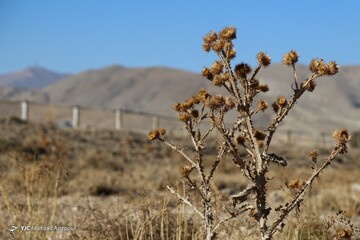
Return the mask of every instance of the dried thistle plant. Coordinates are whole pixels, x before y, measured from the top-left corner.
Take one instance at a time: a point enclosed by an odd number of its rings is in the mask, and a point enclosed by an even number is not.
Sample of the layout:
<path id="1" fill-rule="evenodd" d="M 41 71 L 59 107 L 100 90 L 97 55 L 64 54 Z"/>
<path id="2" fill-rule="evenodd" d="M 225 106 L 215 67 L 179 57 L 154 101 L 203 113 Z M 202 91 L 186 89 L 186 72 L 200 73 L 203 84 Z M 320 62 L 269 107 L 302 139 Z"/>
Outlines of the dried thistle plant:
<path id="1" fill-rule="evenodd" d="M 232 68 L 231 63 L 236 54 L 233 42 L 236 37 L 236 29 L 232 27 L 226 27 L 218 33 L 212 31 L 204 37 L 203 50 L 207 52 L 213 51 L 219 58 L 209 68 L 203 67 L 201 74 L 215 85 L 226 89 L 229 96 L 211 95 L 206 89 L 200 89 L 196 95 L 192 96 L 184 102 L 175 104 L 174 108 L 179 114 L 179 120 L 183 122 L 193 145 L 195 156 L 192 156 L 183 149 L 166 140 L 164 129 L 153 130 L 147 137 L 151 140 L 159 140 L 183 156 L 190 163 L 181 169 L 181 174 L 187 180 L 189 185 L 201 197 L 202 205 L 198 205 L 195 200 L 176 192 L 172 187 L 168 186 L 169 190 L 178 197 L 178 199 L 191 207 L 203 221 L 205 235 L 207 240 L 214 239 L 218 228 L 229 220 L 237 217 L 246 212 L 257 221 L 261 239 L 272 239 L 274 235 L 283 228 L 286 217 L 301 204 L 307 191 L 319 175 L 332 161 L 339 154 L 347 153 L 347 142 L 351 139 L 347 129 L 341 129 L 334 132 L 335 144 L 330 154 L 319 167 L 314 166 L 309 178 L 305 180 L 293 180 L 287 186 L 295 190 L 291 200 L 280 205 L 271 207 L 267 203 L 267 185 L 270 180 L 266 175 L 270 163 L 276 163 L 284 167 L 288 164 L 284 158 L 268 151 L 279 125 L 284 119 L 300 97 L 307 91 L 312 92 L 316 86 L 315 80 L 323 76 L 330 76 L 335 74 L 340 70 L 335 61 L 327 63 L 321 59 L 313 59 L 309 66 L 311 73 L 308 78 L 300 82 L 297 77 L 296 64 L 299 58 L 299 54 L 293 50 L 285 54 L 282 62 L 292 68 L 294 81 L 291 85 L 293 93 L 291 98 L 287 99 L 283 96 L 279 96 L 271 105 L 275 115 L 265 131 L 254 128 L 253 119 L 255 115 L 267 110 L 269 104 L 263 100 L 255 103 L 255 98 L 258 94 L 269 91 L 268 85 L 260 83 L 257 77 L 258 72 L 271 64 L 271 57 L 264 52 L 258 53 L 257 58 L 258 66 L 253 70 L 248 63 L 241 63 Z M 211 182 L 218 167 L 225 154 L 230 155 L 233 162 L 250 183 L 247 187 L 237 194 L 229 196 L 233 205 L 233 209 L 225 208 L 229 217 L 222 219 L 218 216 L 214 216 Z M 221 141 L 217 142 L 218 150 L 210 169 L 205 172 L 203 153 L 206 147 L 204 142 L 212 131 L 218 131 L 222 137 Z M 230 126 L 224 122 L 224 116 L 230 111 L 237 112 L 237 117 Z M 314 149 L 309 155 L 314 163 L 318 162 L 318 154 Z M 251 160 L 240 157 L 240 151 L 246 151 Z M 268 216 L 272 210 L 275 210 L 275 220 L 269 221 Z M 210 120 L 210 126 L 205 124 L 205 120 Z M 207 131 L 203 130 L 202 126 L 208 126 Z"/>

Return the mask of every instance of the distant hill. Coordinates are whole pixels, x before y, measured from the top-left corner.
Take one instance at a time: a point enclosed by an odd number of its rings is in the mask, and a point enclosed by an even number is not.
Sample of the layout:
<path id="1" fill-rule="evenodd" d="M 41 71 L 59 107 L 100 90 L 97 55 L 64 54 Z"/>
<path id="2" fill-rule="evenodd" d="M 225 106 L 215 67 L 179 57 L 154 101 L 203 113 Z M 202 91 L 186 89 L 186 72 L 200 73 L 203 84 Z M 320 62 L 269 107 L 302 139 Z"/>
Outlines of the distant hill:
<path id="1" fill-rule="evenodd" d="M 67 74 L 62 74 L 54 72 L 39 66 L 31 67 L 26 69 L 16 72 L 9 73 L 4 75 L 0 75 L 0 87 L 10 87 L 14 89 L 39 89 L 52 84 L 58 81 L 67 77 Z"/>
<path id="2" fill-rule="evenodd" d="M 119 107 L 135 110 L 174 116 L 175 114 L 171 107 L 174 102 L 183 100 L 195 93 L 200 87 L 210 88 L 212 92 L 221 91 L 198 74 L 180 70 L 162 67 L 144 68 L 125 68 L 121 66 L 112 66 L 101 69 L 88 71 L 68 77 L 38 91 L 27 92 L 17 95 L 15 99 L 24 98 L 40 102 L 46 102 L 55 104 L 78 105 L 92 107 L 112 109 Z M 336 127 L 344 126 L 355 129 L 360 128 L 360 94 L 360 66 L 350 66 L 341 68 L 341 72 L 337 76 L 317 80 L 318 85 L 313 93 L 307 92 L 303 98 L 298 102 L 298 106 L 289 116 L 285 124 L 286 128 L 295 130 L 305 128 L 310 131 L 314 130 L 321 131 L 328 131 Z M 261 81 L 270 84 L 270 93 L 263 95 L 265 100 L 274 101 L 278 95 L 291 96 L 292 92 L 290 86 L 293 81 L 292 70 L 281 64 L 275 64 L 261 71 L 259 76 Z M 305 79 L 309 72 L 307 66 L 297 65 L 299 81 Z M 263 126 L 274 114 L 269 110 L 261 116 L 258 121 Z"/>

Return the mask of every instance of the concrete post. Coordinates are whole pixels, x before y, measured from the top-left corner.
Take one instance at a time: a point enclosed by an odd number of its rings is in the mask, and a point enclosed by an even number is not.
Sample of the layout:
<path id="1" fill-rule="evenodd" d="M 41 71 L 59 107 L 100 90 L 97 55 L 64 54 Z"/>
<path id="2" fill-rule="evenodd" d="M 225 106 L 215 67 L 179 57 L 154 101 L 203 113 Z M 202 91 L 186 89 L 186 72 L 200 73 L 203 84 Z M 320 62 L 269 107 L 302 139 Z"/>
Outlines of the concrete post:
<path id="1" fill-rule="evenodd" d="M 116 109 L 115 112 L 115 126 L 116 130 L 120 130 L 123 126 L 122 127 L 123 123 L 122 114 L 122 109 L 120 108 L 118 109 Z"/>
<path id="2" fill-rule="evenodd" d="M 152 126 L 153 124 L 152 129 L 156 129 L 159 128 L 159 117 L 157 116 L 153 116 Z"/>
<path id="3" fill-rule="evenodd" d="M 28 121 L 29 113 L 29 102 L 26 100 L 25 100 L 21 102 L 21 119 L 24 121 Z"/>
<path id="4" fill-rule="evenodd" d="M 80 110 L 79 106 L 73 106 L 72 117 L 72 126 L 73 128 L 77 128 L 79 127 L 80 117 Z"/>

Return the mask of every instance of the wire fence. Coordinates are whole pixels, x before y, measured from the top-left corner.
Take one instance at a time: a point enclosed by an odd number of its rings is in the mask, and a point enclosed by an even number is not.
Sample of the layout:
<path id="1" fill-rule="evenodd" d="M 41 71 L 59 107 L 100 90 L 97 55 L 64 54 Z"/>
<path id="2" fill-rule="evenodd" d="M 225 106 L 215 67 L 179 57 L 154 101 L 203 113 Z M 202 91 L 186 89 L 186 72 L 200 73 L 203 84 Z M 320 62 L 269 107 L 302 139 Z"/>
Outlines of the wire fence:
<path id="1" fill-rule="evenodd" d="M 146 133 L 155 128 L 161 127 L 166 128 L 168 132 L 175 133 L 180 133 L 184 125 L 174 116 L 167 116 L 145 112 L 137 111 L 126 109 L 102 110 L 79 106 L 66 106 L 47 104 L 42 104 L 34 102 L 22 101 L 0 101 L 0 119 L 16 117 L 26 121 L 38 123 L 44 123 L 53 124 L 60 128 L 87 129 L 110 129 L 123 130 L 135 132 Z M 320 132 L 312 132 L 312 133 L 279 128 L 277 132 L 276 137 L 277 141 L 281 143 L 304 142 L 322 146 L 326 146 L 332 143 L 331 135 Z"/>

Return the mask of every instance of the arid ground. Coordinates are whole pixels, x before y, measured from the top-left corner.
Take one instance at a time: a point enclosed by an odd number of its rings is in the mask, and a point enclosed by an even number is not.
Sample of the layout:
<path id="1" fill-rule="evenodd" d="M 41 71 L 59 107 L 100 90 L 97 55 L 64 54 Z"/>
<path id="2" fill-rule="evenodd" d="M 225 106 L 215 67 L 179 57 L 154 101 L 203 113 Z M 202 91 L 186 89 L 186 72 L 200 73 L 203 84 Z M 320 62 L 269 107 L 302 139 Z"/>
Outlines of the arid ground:
<path id="1" fill-rule="evenodd" d="M 123 131 L 91 129 L 84 130 L 58 129 L 50 125 L 26 123 L 14 117 L 0 120 L 0 197 L 1 225 L 0 239 L 168 239 L 202 239 L 202 227 L 199 220 L 193 212 L 168 192 L 166 186 L 171 185 L 181 193 L 186 186 L 179 171 L 186 162 L 177 154 L 159 142 L 149 142 L 144 135 Z M 291 215 L 281 233 L 276 235 L 276 239 L 344 239 L 350 235 L 352 240 L 360 238 L 360 149 L 351 148 L 347 155 L 342 155 L 319 177 L 303 203 L 295 213 Z M 291 180 L 304 179 L 311 174 L 312 163 L 307 154 L 316 147 L 320 155 L 319 162 L 326 156 L 331 146 L 310 145 L 305 142 L 297 142 L 295 138 L 291 143 L 279 142 L 272 150 L 288 160 L 289 164 L 286 168 L 271 164 L 271 170 L 268 177 L 273 179 L 270 184 L 268 193 L 269 205 L 276 205 L 289 199 L 296 190 L 288 188 L 288 184 Z M 213 188 L 216 194 L 216 217 L 221 220 L 227 216 L 224 207 L 230 204 L 229 195 L 240 190 L 246 186 L 246 181 L 238 169 L 234 167 L 230 159 L 225 158 L 220 164 L 218 175 L 214 178 Z M 219 230 L 219 239 L 256 239 L 255 221 L 245 213 L 244 215 L 230 221 Z M 49 226 L 68 227 L 61 230 L 35 231 L 22 231 L 20 226 Z M 214 137 L 208 144 L 206 161 L 209 167 L 213 160 L 216 146 Z M 190 152 L 190 146 L 186 137 L 166 136 L 180 146 L 187 147 Z M 12 232 L 7 229 L 15 225 L 18 229 Z"/>

